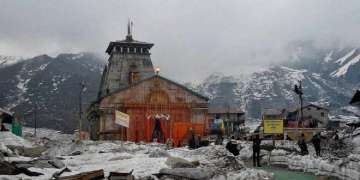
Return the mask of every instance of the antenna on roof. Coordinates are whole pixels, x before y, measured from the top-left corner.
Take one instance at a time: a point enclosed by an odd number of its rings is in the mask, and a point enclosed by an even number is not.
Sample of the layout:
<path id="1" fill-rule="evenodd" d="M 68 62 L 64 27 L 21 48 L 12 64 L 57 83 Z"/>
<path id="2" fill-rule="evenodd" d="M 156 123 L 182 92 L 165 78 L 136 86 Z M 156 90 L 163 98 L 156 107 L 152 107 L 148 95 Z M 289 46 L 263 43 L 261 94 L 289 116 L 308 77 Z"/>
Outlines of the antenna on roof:
<path id="1" fill-rule="evenodd" d="M 129 17 L 128 22 L 127 29 L 127 33 L 126 40 L 130 41 L 134 40 L 132 38 L 132 29 L 133 23 L 130 19 Z"/>

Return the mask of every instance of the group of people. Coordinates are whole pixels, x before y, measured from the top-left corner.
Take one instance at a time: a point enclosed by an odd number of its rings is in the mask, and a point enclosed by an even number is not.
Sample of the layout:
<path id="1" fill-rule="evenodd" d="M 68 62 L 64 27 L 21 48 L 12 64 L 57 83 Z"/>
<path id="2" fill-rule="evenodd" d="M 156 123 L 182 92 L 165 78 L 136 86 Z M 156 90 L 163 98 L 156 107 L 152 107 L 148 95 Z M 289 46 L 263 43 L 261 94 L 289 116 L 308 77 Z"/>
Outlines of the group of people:
<path id="1" fill-rule="evenodd" d="M 313 145 L 317 156 L 321 156 L 321 137 L 319 132 L 312 137 L 311 141 Z M 304 133 L 302 133 L 298 141 L 298 145 L 300 149 L 300 153 L 301 155 L 305 155 L 309 154 L 309 153 Z"/>
<path id="2" fill-rule="evenodd" d="M 253 163 L 254 167 L 261 167 L 260 162 L 260 150 L 261 140 L 258 134 L 252 137 L 253 147 Z M 312 137 L 311 141 L 313 145 L 317 156 L 321 156 L 321 137 L 319 132 Z M 309 154 L 309 153 L 306 142 L 304 133 L 302 133 L 298 141 L 298 145 L 299 145 L 301 151 L 300 152 L 301 155 L 305 155 Z"/>
<path id="3" fill-rule="evenodd" d="M 259 134 L 257 134 L 251 138 L 253 142 L 253 161 L 254 167 L 261 167 L 260 162 L 260 150 L 261 140 Z M 231 140 L 228 141 L 225 147 L 230 152 L 235 156 L 239 155 L 239 150 L 236 143 L 233 143 L 234 138 L 235 139 L 232 135 Z"/>

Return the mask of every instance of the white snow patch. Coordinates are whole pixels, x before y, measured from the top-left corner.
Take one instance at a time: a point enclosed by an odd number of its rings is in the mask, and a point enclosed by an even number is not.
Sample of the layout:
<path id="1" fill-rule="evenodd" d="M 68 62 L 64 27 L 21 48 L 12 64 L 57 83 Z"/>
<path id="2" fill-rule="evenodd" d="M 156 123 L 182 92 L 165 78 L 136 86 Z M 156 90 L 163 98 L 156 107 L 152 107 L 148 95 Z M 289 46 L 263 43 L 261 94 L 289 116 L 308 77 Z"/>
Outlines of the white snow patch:
<path id="1" fill-rule="evenodd" d="M 333 51 L 332 51 L 328 53 L 324 59 L 324 62 L 328 63 L 329 62 L 332 60 L 332 57 L 331 57 L 333 53 Z"/>
<path id="2" fill-rule="evenodd" d="M 290 68 L 289 67 L 281 66 L 282 69 L 289 71 L 289 77 L 290 75 L 289 79 L 297 80 L 301 80 L 305 79 L 304 73 L 305 73 L 308 71 L 304 69 L 299 70 Z"/>
<path id="3" fill-rule="evenodd" d="M 32 147 L 33 145 L 33 144 L 26 140 L 21 137 L 17 136 L 14 134 L 8 131 L 4 131 L 6 132 L 0 132 L 0 137 L 1 143 L 7 146 L 8 145 L 20 146 L 25 147 Z"/>
<path id="4" fill-rule="evenodd" d="M 50 62 L 43 64 L 39 67 L 39 70 L 43 71 L 49 64 Z"/>
<path id="5" fill-rule="evenodd" d="M 335 61 L 335 63 L 337 63 L 341 65 L 350 57 L 355 53 L 356 49 L 354 49 L 347 54 L 341 58 Z"/>
<path id="6" fill-rule="evenodd" d="M 71 59 L 74 60 L 78 59 L 84 56 L 84 55 L 85 54 L 81 53 L 77 55 L 72 57 Z"/>
<path id="7" fill-rule="evenodd" d="M 347 72 L 350 67 L 355 64 L 359 62 L 360 60 L 360 54 L 358 55 L 344 65 L 337 70 L 331 73 L 331 76 L 334 77 L 338 77 L 346 75 Z"/>
<path id="8" fill-rule="evenodd" d="M 24 60 L 23 58 L 14 56 L 8 56 L 0 55 L 0 68 L 8 66 L 15 64 Z"/>

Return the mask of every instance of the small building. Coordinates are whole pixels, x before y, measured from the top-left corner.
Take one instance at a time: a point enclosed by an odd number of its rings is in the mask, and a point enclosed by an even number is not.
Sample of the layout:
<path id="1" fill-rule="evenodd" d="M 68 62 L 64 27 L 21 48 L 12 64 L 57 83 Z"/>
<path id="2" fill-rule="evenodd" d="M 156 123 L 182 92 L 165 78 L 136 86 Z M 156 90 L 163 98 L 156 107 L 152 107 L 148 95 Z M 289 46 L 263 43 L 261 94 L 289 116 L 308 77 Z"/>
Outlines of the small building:
<path id="1" fill-rule="evenodd" d="M 282 120 L 286 119 L 287 112 L 286 109 L 281 109 L 269 108 L 265 108 L 264 110 L 263 108 L 262 115 L 262 120 Z"/>
<path id="2" fill-rule="evenodd" d="M 355 106 L 360 107 L 360 90 L 357 90 L 353 97 L 352 98 L 350 102 L 351 105 Z"/>
<path id="3" fill-rule="evenodd" d="M 360 90 L 359 91 L 358 89 L 352 98 L 350 102 L 350 105 L 357 106 L 359 109 L 360 107 Z M 360 127 L 360 120 L 356 121 L 346 124 L 349 126 L 353 127 L 354 129 Z"/>
<path id="4" fill-rule="evenodd" d="M 310 104 L 303 107 L 303 119 L 302 124 L 298 122 L 301 121 L 301 112 L 300 108 L 295 110 L 295 111 L 288 112 L 286 119 L 285 126 L 289 128 L 297 128 L 300 124 L 302 127 L 300 128 L 325 128 L 328 126 L 329 118 L 329 110 L 325 108 L 312 104 Z"/>
<path id="5" fill-rule="evenodd" d="M 245 112 L 243 112 L 240 108 L 236 107 L 220 107 L 210 106 L 208 111 L 209 117 L 209 123 L 213 123 L 215 119 L 222 119 L 224 122 L 224 130 L 225 135 L 238 137 L 239 133 L 240 127 L 241 126 L 245 124 Z"/>

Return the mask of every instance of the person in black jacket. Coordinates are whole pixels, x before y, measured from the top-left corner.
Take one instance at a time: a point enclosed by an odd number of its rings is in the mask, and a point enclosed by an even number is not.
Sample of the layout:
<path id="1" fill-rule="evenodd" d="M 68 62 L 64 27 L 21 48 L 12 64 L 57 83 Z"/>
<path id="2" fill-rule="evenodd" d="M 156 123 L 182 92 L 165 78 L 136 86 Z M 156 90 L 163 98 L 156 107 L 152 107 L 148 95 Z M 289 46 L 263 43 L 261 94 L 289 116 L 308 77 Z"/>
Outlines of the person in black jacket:
<path id="1" fill-rule="evenodd" d="M 312 139 L 312 142 L 314 146 L 315 152 L 316 150 L 316 155 L 319 156 L 320 156 L 321 147 L 320 143 L 321 145 L 321 138 L 319 133 L 315 135 L 314 135 Z"/>
<path id="2" fill-rule="evenodd" d="M 253 165 L 254 167 L 258 166 L 256 167 L 261 167 L 260 162 L 260 150 L 261 138 L 260 140 L 258 133 L 255 137 L 255 138 L 252 139 L 253 143 Z"/>
<path id="3" fill-rule="evenodd" d="M 302 133 L 298 141 L 298 144 L 301 151 L 301 155 L 306 155 L 308 154 L 308 150 L 307 145 L 305 139 L 305 135 Z"/>
<path id="4" fill-rule="evenodd" d="M 233 136 L 226 145 L 226 149 L 230 152 L 235 156 L 239 155 L 239 150 L 237 148 L 237 144 L 232 142 L 235 138 Z"/>

